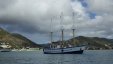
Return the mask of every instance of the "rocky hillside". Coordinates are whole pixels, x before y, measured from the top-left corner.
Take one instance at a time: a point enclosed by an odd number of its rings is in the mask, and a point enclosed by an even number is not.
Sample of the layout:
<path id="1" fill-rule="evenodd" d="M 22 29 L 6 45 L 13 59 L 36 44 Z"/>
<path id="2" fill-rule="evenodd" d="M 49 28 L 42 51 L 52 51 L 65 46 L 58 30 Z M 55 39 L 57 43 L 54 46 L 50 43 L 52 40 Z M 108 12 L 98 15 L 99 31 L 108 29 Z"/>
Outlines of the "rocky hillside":
<path id="1" fill-rule="evenodd" d="M 111 39 L 102 38 L 96 37 L 86 37 L 80 36 L 75 38 L 74 37 L 75 43 L 80 44 L 87 45 L 88 49 L 112 49 L 113 47 L 113 40 Z M 71 41 L 73 40 L 72 38 Z"/>
<path id="2" fill-rule="evenodd" d="M 83 45 L 87 46 L 87 49 L 95 50 L 102 49 L 113 49 L 113 39 L 109 39 L 96 37 L 88 37 L 81 36 L 77 37 L 64 41 L 63 45 L 65 46 L 69 46 L 66 44 L 71 44 L 73 46 L 82 46 Z M 53 42 L 52 45 L 56 46 L 60 44 L 60 41 L 56 42 Z"/>
<path id="3" fill-rule="evenodd" d="M 39 47 L 41 46 L 35 43 L 23 36 L 19 34 L 13 33 L 15 34 L 10 33 L 5 30 L 1 28 L 0 29 L 0 44 L 4 43 L 7 44 L 11 46 L 11 48 L 22 49 L 20 48 L 33 47 Z"/>

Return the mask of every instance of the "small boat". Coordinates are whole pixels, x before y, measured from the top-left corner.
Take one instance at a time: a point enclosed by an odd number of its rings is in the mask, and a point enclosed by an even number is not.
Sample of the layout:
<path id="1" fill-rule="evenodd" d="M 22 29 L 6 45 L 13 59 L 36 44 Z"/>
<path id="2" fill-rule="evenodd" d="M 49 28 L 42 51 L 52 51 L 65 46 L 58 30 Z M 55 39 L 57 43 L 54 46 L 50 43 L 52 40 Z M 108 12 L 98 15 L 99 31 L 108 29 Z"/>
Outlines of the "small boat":
<path id="1" fill-rule="evenodd" d="M 12 50 L 8 48 L 4 48 L 0 50 L 0 52 L 10 52 Z"/>
<path id="2" fill-rule="evenodd" d="M 69 47 L 65 47 L 63 46 L 64 42 L 64 30 L 65 29 L 61 28 L 62 39 L 60 47 L 58 49 L 57 47 L 53 48 L 51 46 L 48 48 L 44 48 L 43 50 L 44 54 L 82 54 L 85 48 L 85 46 L 77 46 L 73 47 L 75 46 L 71 47 L 73 46 Z M 52 31 L 50 32 L 51 38 L 51 44 L 53 41 L 52 40 L 53 32 Z M 75 39 L 74 33 L 75 29 L 73 28 L 72 30 L 73 34 L 73 39 L 74 37 Z M 62 20 L 60 16 L 61 22 Z M 74 39 L 73 40 L 73 42 L 75 42 Z M 74 27 L 74 22 L 73 25 Z M 74 16 L 74 15 L 73 14 L 73 16 Z M 52 20 L 51 21 L 52 23 Z M 50 26 L 50 28 L 51 28 L 51 27 Z"/>
<path id="3" fill-rule="evenodd" d="M 1 50 L 0 48 L 0 52 L 10 52 L 11 50 L 11 46 L 3 42 L 1 46 L 0 44 Z"/>

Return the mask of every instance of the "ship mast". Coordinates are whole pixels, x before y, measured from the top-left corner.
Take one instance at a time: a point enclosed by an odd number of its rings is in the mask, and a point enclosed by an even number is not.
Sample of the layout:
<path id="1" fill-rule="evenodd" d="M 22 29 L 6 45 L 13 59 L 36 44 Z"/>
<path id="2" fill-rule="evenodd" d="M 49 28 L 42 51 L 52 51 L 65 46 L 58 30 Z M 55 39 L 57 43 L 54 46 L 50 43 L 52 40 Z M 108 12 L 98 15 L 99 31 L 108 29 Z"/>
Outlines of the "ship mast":
<path id="1" fill-rule="evenodd" d="M 52 25 L 52 21 L 53 21 L 51 17 L 51 21 L 50 30 L 51 41 L 51 45 L 53 41 L 53 36 Z"/>
<path id="2" fill-rule="evenodd" d="M 50 32 L 51 38 L 51 44 L 53 41 L 53 32 Z"/>
<path id="3" fill-rule="evenodd" d="M 73 33 L 73 39 L 75 36 L 75 29 L 72 29 Z"/>
<path id="4" fill-rule="evenodd" d="M 61 29 L 62 35 L 62 43 L 63 45 L 64 37 L 64 29 Z"/>
<path id="5" fill-rule="evenodd" d="M 61 29 L 61 33 L 62 39 L 61 44 L 61 48 L 63 48 L 64 38 L 64 31 L 62 23 L 63 21 L 63 17 L 62 19 L 63 14 L 62 12 L 60 17 L 61 23 L 60 21 Z"/>
<path id="6" fill-rule="evenodd" d="M 53 19 L 51 17 L 50 29 L 50 41 L 51 39 L 50 44 L 51 42 L 50 48 L 54 47 L 53 46 L 52 41 L 53 43 L 53 35 L 52 24 Z"/>
<path id="7" fill-rule="evenodd" d="M 73 20 L 73 24 L 72 28 L 73 34 L 73 39 L 75 36 L 75 27 L 74 23 L 75 25 L 74 16 L 75 16 L 73 11 L 73 18 L 72 16 Z"/>
<path id="8" fill-rule="evenodd" d="M 73 43 L 75 43 L 75 39 L 74 41 L 75 35 L 75 27 L 74 23 L 75 25 L 74 17 L 75 15 L 73 11 L 73 18 L 72 16 L 73 22 L 72 28 L 73 36 Z"/>

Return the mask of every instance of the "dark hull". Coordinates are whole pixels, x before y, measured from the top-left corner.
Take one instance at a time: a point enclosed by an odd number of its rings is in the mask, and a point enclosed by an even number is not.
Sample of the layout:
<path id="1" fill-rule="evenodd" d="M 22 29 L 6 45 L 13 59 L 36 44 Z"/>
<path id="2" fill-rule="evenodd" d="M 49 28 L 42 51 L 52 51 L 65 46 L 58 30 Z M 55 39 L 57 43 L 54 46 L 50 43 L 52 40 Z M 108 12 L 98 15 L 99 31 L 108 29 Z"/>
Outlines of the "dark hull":
<path id="1" fill-rule="evenodd" d="M 83 54 L 83 51 L 85 50 L 78 50 L 78 51 L 66 52 L 56 53 L 44 52 L 44 54 Z"/>
<path id="2" fill-rule="evenodd" d="M 10 49 L 4 49 L 0 50 L 0 52 L 10 52 L 12 50 Z"/>
<path id="3" fill-rule="evenodd" d="M 11 52 L 9 51 L 0 51 L 3 52 Z"/>

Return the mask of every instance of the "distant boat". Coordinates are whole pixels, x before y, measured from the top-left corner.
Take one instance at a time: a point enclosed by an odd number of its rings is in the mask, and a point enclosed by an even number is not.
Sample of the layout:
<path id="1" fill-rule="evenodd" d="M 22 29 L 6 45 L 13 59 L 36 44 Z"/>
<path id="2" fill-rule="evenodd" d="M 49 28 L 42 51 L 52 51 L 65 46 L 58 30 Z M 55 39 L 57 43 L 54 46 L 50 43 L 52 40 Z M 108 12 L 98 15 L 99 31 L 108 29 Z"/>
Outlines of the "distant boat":
<path id="1" fill-rule="evenodd" d="M 0 48 L 0 52 L 10 52 L 11 50 L 11 46 L 5 43 L 2 43 L 2 45 L 0 45 L 1 49 Z"/>
<path id="2" fill-rule="evenodd" d="M 0 50 L 0 52 L 10 52 L 12 50 L 9 48 L 4 48 Z"/>
<path id="3" fill-rule="evenodd" d="M 64 33 L 64 29 L 61 29 L 62 39 L 61 45 L 58 49 L 57 47 L 55 48 L 49 47 L 51 48 L 44 48 L 43 50 L 44 54 L 82 54 L 85 48 L 85 46 L 81 46 L 77 47 L 79 46 L 71 47 L 63 47 L 64 40 L 63 39 Z M 52 31 L 50 32 L 51 36 L 51 44 L 53 42 L 52 39 L 53 32 Z M 75 29 L 72 29 L 73 33 L 73 39 L 74 37 L 74 33 Z M 60 18 L 61 18 L 61 17 L 60 16 Z"/>

